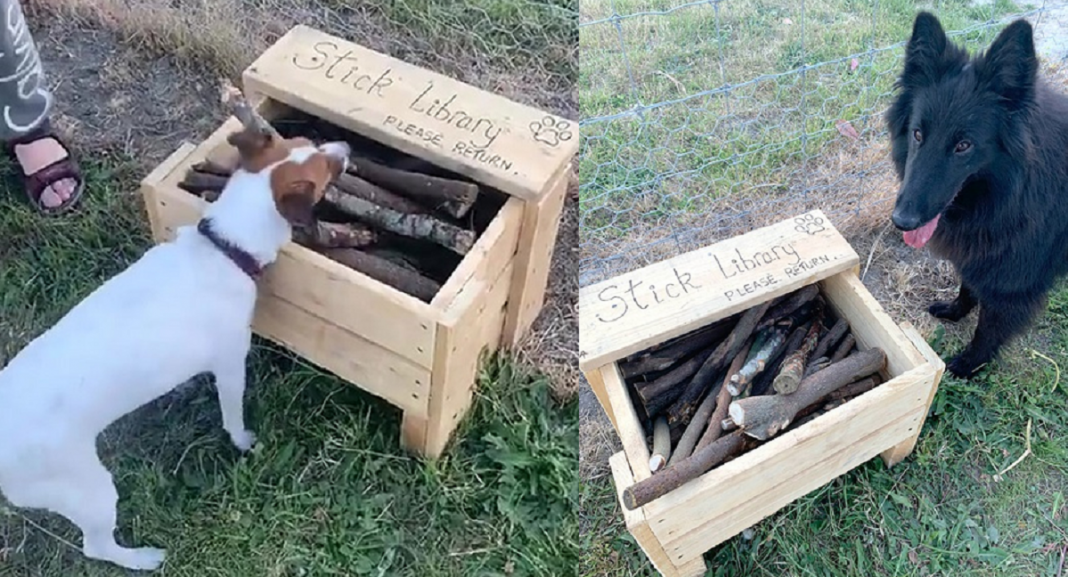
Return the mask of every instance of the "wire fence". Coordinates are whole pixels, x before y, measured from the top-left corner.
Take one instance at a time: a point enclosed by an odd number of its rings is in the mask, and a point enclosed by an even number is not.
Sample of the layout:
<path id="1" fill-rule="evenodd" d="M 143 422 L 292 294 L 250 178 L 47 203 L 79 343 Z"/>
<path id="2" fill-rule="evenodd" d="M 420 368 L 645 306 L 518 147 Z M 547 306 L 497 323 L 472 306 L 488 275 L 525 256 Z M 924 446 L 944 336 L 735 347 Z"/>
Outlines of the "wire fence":
<path id="1" fill-rule="evenodd" d="M 580 53 L 579 98 L 581 136 L 580 165 L 580 282 L 583 286 L 814 208 L 822 209 L 846 236 L 885 225 L 897 186 L 889 158 L 889 140 L 881 118 L 892 97 L 915 14 L 921 5 L 895 0 L 800 0 L 794 3 L 759 0 L 582 0 L 579 28 Z M 985 48 L 1009 21 L 1023 17 L 1035 24 L 1036 38 L 1068 36 L 1068 30 L 1056 23 L 1043 25 L 1047 2 L 1024 5 L 1005 0 L 942 0 L 926 6 L 938 16 L 952 40 L 974 51 Z"/>

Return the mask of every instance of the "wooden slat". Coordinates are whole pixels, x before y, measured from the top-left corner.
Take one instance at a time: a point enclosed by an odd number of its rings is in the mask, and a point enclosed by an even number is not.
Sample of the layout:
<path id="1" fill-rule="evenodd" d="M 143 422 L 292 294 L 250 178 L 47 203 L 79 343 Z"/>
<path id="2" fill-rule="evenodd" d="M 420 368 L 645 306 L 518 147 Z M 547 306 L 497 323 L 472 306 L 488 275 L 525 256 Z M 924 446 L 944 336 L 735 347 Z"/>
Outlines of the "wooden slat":
<path id="1" fill-rule="evenodd" d="M 654 533 L 662 540 L 671 559 L 689 559 L 754 524 L 796 499 L 820 487 L 906 438 L 918 425 L 925 399 L 933 378 L 933 371 L 926 365 L 895 378 L 846 404 L 715 469 L 644 507 Z"/>
<path id="2" fill-rule="evenodd" d="M 608 398 L 605 385 L 600 370 L 595 370 L 582 373 L 583 374 L 598 400 L 600 405 L 605 412 L 613 426 L 614 430 L 618 431 L 618 426 Z"/>
<path id="3" fill-rule="evenodd" d="M 906 458 L 914 449 L 944 373 L 945 363 L 928 344 L 911 323 L 906 322 L 901 326 L 901 330 L 921 354 L 934 371 L 933 383 L 928 394 L 920 422 L 911 436 L 905 441 L 881 453 L 881 456 L 888 467 L 892 467 Z"/>
<path id="4" fill-rule="evenodd" d="M 431 379 L 430 371 L 357 335 L 343 329 L 275 296 L 267 296 L 268 302 L 257 308 L 252 328 L 259 334 L 282 345 L 365 390 L 388 401 L 404 410 L 426 415 Z"/>
<path id="5" fill-rule="evenodd" d="M 517 265 L 510 296 L 504 331 L 504 342 L 510 346 L 518 344 L 539 315 L 545 300 L 548 279 L 557 238 L 561 214 L 571 175 L 571 169 L 564 171 L 556 178 L 549 191 L 540 201 L 527 203 L 516 258 Z"/>
<path id="6" fill-rule="evenodd" d="M 535 199 L 543 195 L 553 175 L 578 151 L 578 124 L 529 107 L 306 26 L 298 25 L 285 34 L 244 72 L 243 83 L 247 92 L 263 94 L 393 147 L 522 198 Z"/>
<path id="7" fill-rule="evenodd" d="M 820 210 L 815 211 L 651 265 L 584 288 L 580 292 L 580 368 L 589 370 L 746 309 L 758 303 L 793 291 L 821 279 L 856 267 L 860 258 Z"/>
<path id="8" fill-rule="evenodd" d="M 629 461 L 636 480 L 641 481 L 651 477 L 649 465 L 650 453 L 635 409 L 630 398 L 617 365 L 613 363 L 599 369 L 601 382 L 603 382 L 605 395 L 612 413 L 615 417 L 616 430 Z"/>
<path id="9" fill-rule="evenodd" d="M 522 200 L 512 198 L 507 201 L 481 236 L 431 302 L 431 306 L 446 312 L 464 289 L 474 287 L 473 278 L 492 278 L 512 262 L 516 253 L 524 204 Z"/>

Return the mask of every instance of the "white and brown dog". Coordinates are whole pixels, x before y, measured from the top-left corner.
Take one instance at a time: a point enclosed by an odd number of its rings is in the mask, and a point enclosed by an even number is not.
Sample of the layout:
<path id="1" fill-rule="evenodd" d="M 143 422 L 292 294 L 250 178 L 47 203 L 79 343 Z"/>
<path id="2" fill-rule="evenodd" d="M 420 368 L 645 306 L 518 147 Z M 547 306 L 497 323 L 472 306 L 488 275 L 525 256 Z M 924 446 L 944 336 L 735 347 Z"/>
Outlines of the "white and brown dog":
<path id="1" fill-rule="evenodd" d="M 346 143 L 332 142 L 316 146 L 306 139 L 280 139 L 243 130 L 228 139 L 239 150 L 241 162 L 218 199 L 208 207 L 198 225 L 179 228 L 175 240 L 155 246 L 125 270 L 103 284 L 73 308 L 56 325 L 27 345 L 0 373 L 0 490 L 14 506 L 46 509 L 66 517 L 82 530 L 84 555 L 133 569 L 151 570 L 161 565 L 166 552 L 156 548 L 124 548 L 115 541 L 117 493 L 111 475 L 98 458 L 95 439 L 108 425 L 201 373 L 214 373 L 224 428 L 240 451 L 250 450 L 256 436 L 244 427 L 243 404 L 257 277 L 291 238 L 293 225 L 312 222 L 312 209 L 322 197 L 325 187 L 347 167 L 350 150 Z"/>

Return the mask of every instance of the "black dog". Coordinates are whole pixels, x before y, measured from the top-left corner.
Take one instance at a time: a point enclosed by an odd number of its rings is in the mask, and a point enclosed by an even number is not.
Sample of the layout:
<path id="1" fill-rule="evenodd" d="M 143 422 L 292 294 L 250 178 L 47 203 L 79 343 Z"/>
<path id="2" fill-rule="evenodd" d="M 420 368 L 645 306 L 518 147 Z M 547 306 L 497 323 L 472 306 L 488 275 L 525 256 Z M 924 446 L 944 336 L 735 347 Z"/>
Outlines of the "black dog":
<path id="1" fill-rule="evenodd" d="M 929 241 L 933 252 L 953 263 L 962 281 L 956 300 L 930 304 L 929 314 L 950 321 L 959 321 L 978 304 L 980 308 L 977 330 L 967 348 L 947 364 L 951 374 L 970 377 L 983 365 L 995 358 L 1004 344 L 1027 329 L 1045 306 L 1047 293 L 1060 275 L 1068 272 L 1068 97 L 1054 92 L 1037 77 L 1038 62 L 1034 51 L 1032 27 L 1021 19 L 1004 28 L 986 53 L 970 58 L 964 50 L 949 43 L 937 18 L 923 11 L 916 18 L 906 52 L 904 70 L 898 81 L 899 95 L 885 117 L 892 139 L 892 158 L 901 184 L 892 218 L 908 244 L 918 249 Z"/>

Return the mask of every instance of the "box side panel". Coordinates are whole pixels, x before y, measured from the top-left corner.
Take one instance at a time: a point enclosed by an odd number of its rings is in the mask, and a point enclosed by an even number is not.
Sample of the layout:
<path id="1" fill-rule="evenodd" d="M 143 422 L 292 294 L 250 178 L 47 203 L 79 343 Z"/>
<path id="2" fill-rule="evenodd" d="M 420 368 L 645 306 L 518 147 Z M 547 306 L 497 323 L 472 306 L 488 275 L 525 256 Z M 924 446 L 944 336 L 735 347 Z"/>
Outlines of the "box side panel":
<path id="1" fill-rule="evenodd" d="M 571 170 L 564 170 L 552 185 L 548 193 L 539 201 L 526 203 L 516 262 L 516 268 L 509 301 L 504 333 L 504 342 L 510 346 L 516 345 L 525 335 L 540 313 L 545 300 L 547 285 L 559 228 L 561 214 L 571 176 Z"/>
<path id="2" fill-rule="evenodd" d="M 585 372 L 583 374 L 594 393 L 600 405 L 612 424 L 614 430 L 618 431 L 618 426 L 616 419 L 612 410 L 610 401 L 607 395 L 606 387 L 599 368 L 591 371 Z"/>
<path id="3" fill-rule="evenodd" d="M 404 358 L 336 325 L 308 313 L 304 310 L 270 294 L 260 302 L 253 324 L 254 330 L 259 334 L 282 345 L 365 390 L 388 401 L 404 410 L 422 414 L 426 414 L 431 378 L 429 369 L 416 365 Z"/>
<path id="4" fill-rule="evenodd" d="M 930 385 L 922 417 L 915 431 L 906 441 L 898 444 L 881 454 L 888 467 L 892 467 L 908 456 L 914 449 L 945 370 L 945 364 L 910 323 L 904 323 L 901 327 L 904 333 L 923 356 L 934 372 Z"/>
<path id="5" fill-rule="evenodd" d="M 542 195 L 552 176 L 576 153 L 579 141 L 577 124 L 402 61 L 306 26 L 295 26 L 245 70 L 242 81 L 247 91 L 266 95 L 321 118 L 521 198 L 532 199 Z"/>
<path id="6" fill-rule="evenodd" d="M 471 406 L 483 352 L 496 351 L 503 329 L 505 306 L 514 265 L 510 263 L 489 282 L 476 278 L 471 281 L 482 288 L 472 287 L 464 291 L 464 304 L 453 303 L 463 311 L 460 317 L 439 325 L 436 346 L 425 453 L 435 457 L 441 454 L 450 439 L 452 432 Z"/>
<path id="7" fill-rule="evenodd" d="M 604 392 L 615 419 L 616 429 L 636 480 L 641 481 L 651 477 L 651 472 L 649 467 L 650 453 L 638 416 L 627 391 L 618 367 L 614 362 L 599 369 L 600 379 L 604 386 Z"/>
<path id="8" fill-rule="evenodd" d="M 687 559 L 719 543 L 778 510 L 787 504 L 861 464 L 908 437 L 918 426 L 932 373 L 929 367 L 923 366 L 895 378 L 846 404 L 723 465 L 646 506 L 645 511 L 651 527 L 661 540 L 672 559 Z"/>
<path id="9" fill-rule="evenodd" d="M 859 261 L 858 255 L 818 209 L 805 214 L 580 289 L 580 369 L 589 370 L 749 308 L 760 302 L 783 295 L 832 275 L 854 268 Z"/>

